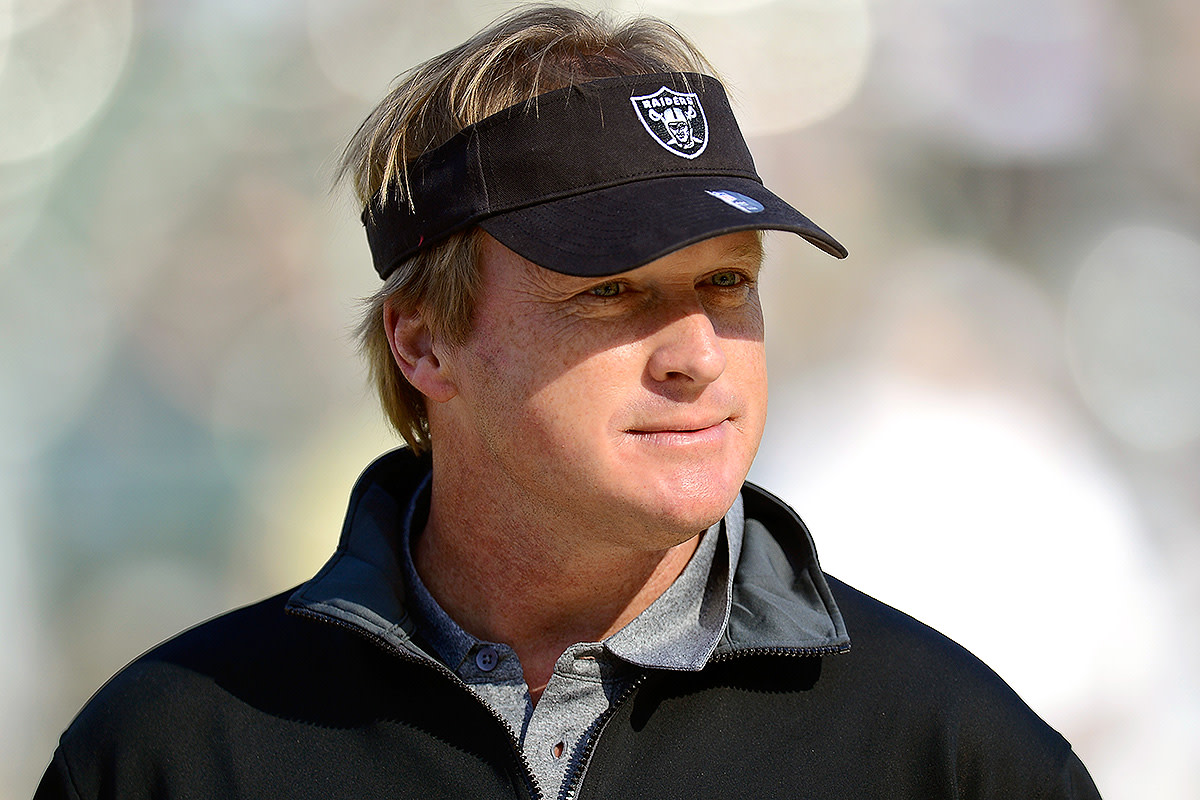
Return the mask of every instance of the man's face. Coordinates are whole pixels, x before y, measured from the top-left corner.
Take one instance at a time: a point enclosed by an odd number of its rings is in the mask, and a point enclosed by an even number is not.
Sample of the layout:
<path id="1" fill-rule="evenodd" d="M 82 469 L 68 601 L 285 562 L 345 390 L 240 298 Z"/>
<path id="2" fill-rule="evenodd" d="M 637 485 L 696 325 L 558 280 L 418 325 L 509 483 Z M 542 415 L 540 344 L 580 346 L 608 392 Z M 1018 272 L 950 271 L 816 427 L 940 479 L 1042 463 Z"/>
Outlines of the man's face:
<path id="1" fill-rule="evenodd" d="M 691 132 L 690 123 L 686 120 L 676 121 L 668 121 L 667 126 L 674 139 L 681 145 L 686 146 L 691 142 Z"/>
<path id="2" fill-rule="evenodd" d="M 688 117 L 678 108 L 673 107 L 666 109 L 663 115 L 664 123 L 674 140 L 682 146 L 687 146 L 692 138 L 691 126 Z"/>
<path id="3" fill-rule="evenodd" d="M 450 349 L 440 357 L 456 391 L 445 403 L 430 403 L 436 456 L 470 460 L 479 478 L 513 502 L 536 505 L 561 520 L 601 521 L 615 544 L 655 549 L 679 543 L 717 521 L 734 501 L 759 445 L 766 414 L 767 388 L 761 308 L 756 285 L 762 254 L 757 234 L 747 231 L 706 240 L 627 273 L 601 279 L 567 276 L 537 267 L 485 235 L 481 258 L 481 287 L 472 334 L 464 344 Z"/>

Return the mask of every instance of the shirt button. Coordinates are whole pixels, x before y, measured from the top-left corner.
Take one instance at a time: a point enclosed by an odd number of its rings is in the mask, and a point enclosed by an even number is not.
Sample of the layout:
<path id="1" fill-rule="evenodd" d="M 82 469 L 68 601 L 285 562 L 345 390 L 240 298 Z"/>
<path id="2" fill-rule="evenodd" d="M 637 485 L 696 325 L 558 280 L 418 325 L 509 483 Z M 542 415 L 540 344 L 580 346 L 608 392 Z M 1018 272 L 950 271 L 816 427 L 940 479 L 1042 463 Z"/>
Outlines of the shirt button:
<path id="1" fill-rule="evenodd" d="M 483 645 L 476 653 L 475 660 L 477 667 L 484 672 L 490 672 L 496 667 L 499 661 L 499 656 L 496 648 L 490 645 Z"/>

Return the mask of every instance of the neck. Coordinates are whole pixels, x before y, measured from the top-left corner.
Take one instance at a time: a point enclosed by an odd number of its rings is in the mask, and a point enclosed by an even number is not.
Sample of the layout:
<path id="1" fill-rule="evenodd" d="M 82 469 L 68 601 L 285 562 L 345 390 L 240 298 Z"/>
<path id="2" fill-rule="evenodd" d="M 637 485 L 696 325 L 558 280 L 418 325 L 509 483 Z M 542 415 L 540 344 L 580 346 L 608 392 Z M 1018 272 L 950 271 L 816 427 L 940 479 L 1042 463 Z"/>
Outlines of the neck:
<path id="1" fill-rule="evenodd" d="M 475 485 L 465 493 L 435 467 L 427 525 L 415 543 L 413 556 L 416 568 L 433 597 L 462 628 L 478 638 L 509 644 L 519 657 L 535 702 L 563 651 L 575 642 L 600 641 L 622 628 L 656 600 L 682 572 L 697 547 L 700 530 L 679 543 L 662 549 L 635 549 L 619 543 L 621 537 L 606 536 L 595 521 L 541 518 L 520 504 L 497 502 Z"/>

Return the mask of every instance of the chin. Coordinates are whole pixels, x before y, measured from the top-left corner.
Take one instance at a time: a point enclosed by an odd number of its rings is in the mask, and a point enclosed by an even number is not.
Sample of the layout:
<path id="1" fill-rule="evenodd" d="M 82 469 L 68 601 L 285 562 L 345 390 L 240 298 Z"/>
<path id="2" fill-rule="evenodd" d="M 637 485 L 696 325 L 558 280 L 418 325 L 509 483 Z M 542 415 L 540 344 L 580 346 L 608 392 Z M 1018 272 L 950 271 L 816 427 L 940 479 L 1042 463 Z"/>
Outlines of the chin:
<path id="1" fill-rule="evenodd" d="M 650 506 L 660 528 L 670 531 L 682 541 L 708 528 L 721 519 L 733 504 L 741 488 L 743 479 L 732 475 L 705 472 L 675 475 L 659 483 Z"/>

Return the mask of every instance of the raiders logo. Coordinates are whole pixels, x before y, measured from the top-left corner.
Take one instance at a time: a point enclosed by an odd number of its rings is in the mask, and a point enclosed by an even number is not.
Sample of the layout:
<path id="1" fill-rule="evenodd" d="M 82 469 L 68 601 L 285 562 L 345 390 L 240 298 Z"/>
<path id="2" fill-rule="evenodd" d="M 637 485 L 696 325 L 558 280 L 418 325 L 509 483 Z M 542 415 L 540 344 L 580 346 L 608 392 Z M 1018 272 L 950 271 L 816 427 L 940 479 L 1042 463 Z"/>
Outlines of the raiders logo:
<path id="1" fill-rule="evenodd" d="M 703 152 L 708 142 L 708 128 L 706 116 L 696 93 L 679 93 L 664 86 L 652 94 L 632 97 L 631 102 L 643 126 L 660 145 L 676 155 L 690 159 L 695 158 Z"/>

